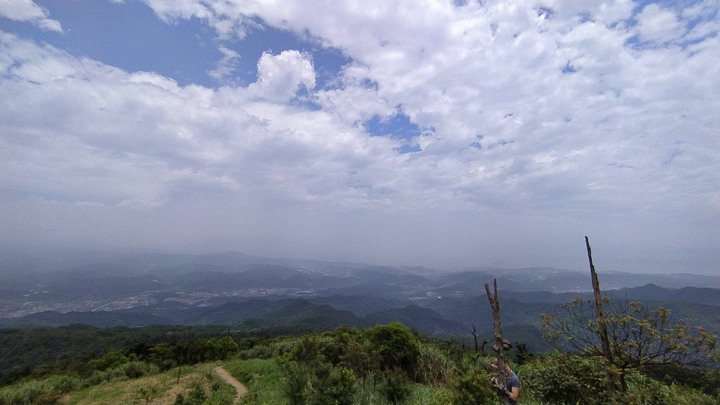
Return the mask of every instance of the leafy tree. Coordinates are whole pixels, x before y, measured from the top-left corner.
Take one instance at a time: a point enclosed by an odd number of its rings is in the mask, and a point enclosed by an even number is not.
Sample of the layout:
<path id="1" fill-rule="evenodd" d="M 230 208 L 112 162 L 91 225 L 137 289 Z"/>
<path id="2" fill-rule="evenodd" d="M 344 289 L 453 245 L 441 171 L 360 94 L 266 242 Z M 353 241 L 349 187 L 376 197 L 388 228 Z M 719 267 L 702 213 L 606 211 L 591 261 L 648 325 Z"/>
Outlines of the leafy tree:
<path id="1" fill-rule="evenodd" d="M 379 365 L 378 355 L 369 349 L 369 345 L 358 341 L 350 341 L 345 347 L 345 349 L 341 356 L 339 365 L 343 366 L 352 370 L 357 377 L 363 379 L 368 378 L 372 373 L 378 369 Z"/>
<path id="2" fill-rule="evenodd" d="M 385 325 L 378 325 L 367 330 L 367 335 L 372 347 L 375 352 L 379 354 L 381 367 L 386 370 L 394 370 L 399 369 L 406 372 L 408 376 L 414 376 L 420 354 L 420 348 L 418 340 L 407 327 L 400 323 L 395 322 Z"/>
<path id="3" fill-rule="evenodd" d="M 520 365 L 527 363 L 535 358 L 535 354 L 530 351 L 525 343 L 517 342 L 515 346 L 515 352 L 517 363 Z"/>
<path id="4" fill-rule="evenodd" d="M 94 369 L 102 371 L 119 366 L 128 362 L 129 360 L 127 357 L 116 351 L 111 351 L 102 356 L 101 358 L 97 359 L 90 360 L 89 365 Z"/>
<path id="5" fill-rule="evenodd" d="M 203 342 L 197 349 L 199 352 L 197 356 L 198 360 L 206 361 L 215 360 L 226 360 L 229 356 L 238 352 L 239 348 L 236 342 L 229 336 L 216 339 L 209 339 Z"/>
<path id="6" fill-rule="evenodd" d="M 671 322 L 670 311 L 664 308 L 650 310 L 640 303 L 628 301 L 613 302 L 604 296 L 604 305 L 607 309 L 605 316 L 605 325 L 608 331 L 613 371 L 619 379 L 622 392 L 627 390 L 626 376 L 630 370 L 646 370 L 654 367 L 671 364 L 686 366 L 702 366 L 717 358 L 716 342 L 717 338 L 700 327 L 692 328 L 686 325 L 683 321 Z M 561 349 L 571 349 L 590 356 L 602 356 L 600 341 L 600 325 L 593 315 L 592 306 L 589 300 L 576 299 L 570 303 L 562 306 L 562 314 L 542 314 L 542 327 L 546 338 Z"/>
<path id="7" fill-rule="evenodd" d="M 163 370 L 167 370 L 171 368 L 176 365 L 173 354 L 173 346 L 168 343 L 160 343 L 153 346 L 149 349 L 150 354 L 149 357 L 151 361 L 159 366 Z"/>

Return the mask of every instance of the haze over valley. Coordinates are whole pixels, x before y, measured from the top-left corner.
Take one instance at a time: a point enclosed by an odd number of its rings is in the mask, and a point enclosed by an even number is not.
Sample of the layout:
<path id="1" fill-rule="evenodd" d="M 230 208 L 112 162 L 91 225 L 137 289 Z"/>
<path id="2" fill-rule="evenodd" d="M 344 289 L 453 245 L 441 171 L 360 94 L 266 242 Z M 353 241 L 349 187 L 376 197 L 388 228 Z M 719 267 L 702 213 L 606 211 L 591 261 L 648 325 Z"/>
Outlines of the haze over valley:
<path id="1" fill-rule="evenodd" d="M 398 321 L 430 336 L 452 336 L 467 340 L 471 327 L 489 334 L 492 324 L 483 285 L 497 279 L 503 305 L 504 322 L 509 336 L 527 341 L 530 347 L 541 349 L 546 347 L 539 333 L 540 314 L 553 312 L 576 297 L 591 298 L 588 271 L 545 268 L 502 269 L 494 268 L 471 268 L 440 271 L 421 267 L 391 267 L 366 264 L 266 258 L 228 252 L 208 255 L 190 255 L 150 253 L 138 254 L 99 254 L 75 257 L 76 266 L 32 272 L 13 272 L 4 266 L 0 279 L 0 323 L 7 326 L 28 324 L 54 326 L 81 323 L 101 327 L 158 325 L 235 325 L 239 327 L 278 328 L 298 327 L 327 329 L 343 325 L 369 327 L 375 324 Z M 599 272 L 603 289 L 612 299 L 642 301 L 653 307 L 661 305 L 672 309 L 677 319 L 692 320 L 718 334 L 720 322 L 720 277 L 686 274 L 639 274 L 619 272 Z"/>

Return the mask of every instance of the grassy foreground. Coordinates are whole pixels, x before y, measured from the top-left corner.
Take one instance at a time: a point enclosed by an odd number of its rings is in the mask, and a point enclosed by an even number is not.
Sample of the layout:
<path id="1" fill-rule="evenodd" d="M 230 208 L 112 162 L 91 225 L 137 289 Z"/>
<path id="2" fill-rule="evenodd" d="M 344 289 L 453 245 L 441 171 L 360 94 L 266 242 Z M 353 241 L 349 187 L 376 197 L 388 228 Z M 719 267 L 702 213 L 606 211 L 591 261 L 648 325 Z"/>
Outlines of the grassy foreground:
<path id="1" fill-rule="evenodd" d="M 53 376 L 43 379 L 36 379 L 6 387 L 0 388 L 0 404 L 66 404 L 70 405 L 91 404 L 145 404 L 164 405 L 197 403 L 214 404 L 232 404 L 235 396 L 235 389 L 222 381 L 212 370 L 220 363 L 215 362 L 177 368 L 164 372 L 131 379 L 121 375 L 105 375 L 84 380 L 69 378 L 62 376 Z"/>
<path id="2" fill-rule="evenodd" d="M 422 340 L 402 325 L 395 323 L 362 330 L 344 327 L 331 331 L 303 335 L 246 340 L 236 344 L 228 338 L 204 340 L 197 344 L 159 344 L 148 349 L 146 354 L 110 352 L 99 358 L 90 360 L 83 370 L 68 370 L 27 378 L 0 388 L 0 404 L 130 404 L 217 405 L 238 403 L 242 405 L 339 405 L 461 405 L 497 403 L 497 396 L 490 388 L 490 365 L 495 356 L 475 352 L 453 340 Z M 535 355 L 518 350 L 511 353 L 513 368 L 522 379 L 521 404 L 526 405 L 554 404 L 575 405 L 603 405 L 611 402 L 604 387 L 606 373 L 601 358 L 558 352 Z M 663 368 L 658 376 L 634 371 L 627 375 L 627 389 L 615 402 L 630 405 L 712 405 L 720 403 L 720 372 L 717 368 L 695 369 Z M 248 388 L 248 393 L 237 401 L 235 388 L 222 380 L 215 370 L 220 365 Z M 202 360 L 219 356 L 223 360 Z"/>

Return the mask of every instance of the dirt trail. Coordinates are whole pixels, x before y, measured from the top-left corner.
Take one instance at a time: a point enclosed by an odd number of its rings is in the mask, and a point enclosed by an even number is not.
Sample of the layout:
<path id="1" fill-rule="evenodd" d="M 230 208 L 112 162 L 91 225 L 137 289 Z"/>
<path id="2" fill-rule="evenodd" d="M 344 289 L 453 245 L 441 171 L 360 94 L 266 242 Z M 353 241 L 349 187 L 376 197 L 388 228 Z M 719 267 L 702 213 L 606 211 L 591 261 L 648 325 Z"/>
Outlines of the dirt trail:
<path id="1" fill-rule="evenodd" d="M 235 399 L 236 403 L 241 397 L 247 393 L 247 388 L 239 381 L 234 377 L 226 370 L 222 366 L 218 366 L 214 368 L 214 372 L 222 379 L 227 383 L 234 387 L 237 393 Z"/>

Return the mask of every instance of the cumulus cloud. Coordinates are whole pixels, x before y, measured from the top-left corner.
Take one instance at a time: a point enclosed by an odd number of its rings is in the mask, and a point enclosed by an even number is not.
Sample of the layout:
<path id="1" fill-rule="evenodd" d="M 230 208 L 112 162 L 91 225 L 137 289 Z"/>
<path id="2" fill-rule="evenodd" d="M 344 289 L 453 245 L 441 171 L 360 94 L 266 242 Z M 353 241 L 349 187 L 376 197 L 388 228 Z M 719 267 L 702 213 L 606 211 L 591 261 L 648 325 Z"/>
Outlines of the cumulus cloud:
<path id="1" fill-rule="evenodd" d="M 247 88 L 225 87 L 215 91 L 197 86 L 179 86 L 175 81 L 153 73 L 129 73 L 88 60 L 80 60 L 51 47 L 43 47 L 4 33 L 1 38 L 5 63 L 1 63 L 7 78 L 0 87 L 4 94 L 13 94 L 12 101 L 4 97 L 1 110 L 4 132 L 3 143 L 15 152 L 6 156 L 3 180 L 7 189 L 28 193 L 45 193 L 48 199 L 82 203 L 158 205 L 167 203 L 185 187 L 249 194 L 258 188 L 270 195 L 283 195 L 293 188 L 298 199 L 330 198 L 335 192 L 328 186 L 342 187 L 347 170 L 343 168 L 382 154 L 393 155 L 383 138 L 365 145 L 355 128 L 343 126 L 324 112 L 310 112 L 276 103 L 289 100 L 301 86 L 311 90 L 314 86 L 314 74 L 309 59 L 295 50 L 275 56 L 267 54 L 261 57 L 258 81 Z M 318 156 L 326 156 L 311 169 L 306 165 Z M 98 167 L 99 173 L 88 178 L 80 175 Z M 51 190 L 42 190 L 42 181 L 57 185 Z M 34 153 L 47 144 L 43 158 Z M 42 159 L 56 160 L 54 165 L 41 164 Z M 31 164 L 32 170 L 23 172 L 23 164 Z M 61 190 L 78 190 L 62 195 Z M 36 110 L 34 116 L 22 112 Z M 42 93 L 32 90 L 42 86 Z"/>
<path id="2" fill-rule="evenodd" d="M 58 32 L 62 32 L 62 27 L 59 21 L 48 18 L 49 14 L 47 10 L 37 5 L 31 0 L 17 0 L 15 1 L 6 1 L 0 2 L 0 17 L 4 17 L 13 20 L 18 21 L 29 22 L 39 27 L 44 30 Z"/>
<path id="3" fill-rule="evenodd" d="M 280 52 L 277 56 L 265 52 L 259 60 L 257 65 L 258 75 L 257 82 L 250 86 L 250 90 L 259 97 L 278 102 L 288 101 L 302 88 L 311 91 L 315 86 L 315 73 L 310 56 L 294 50 Z"/>

